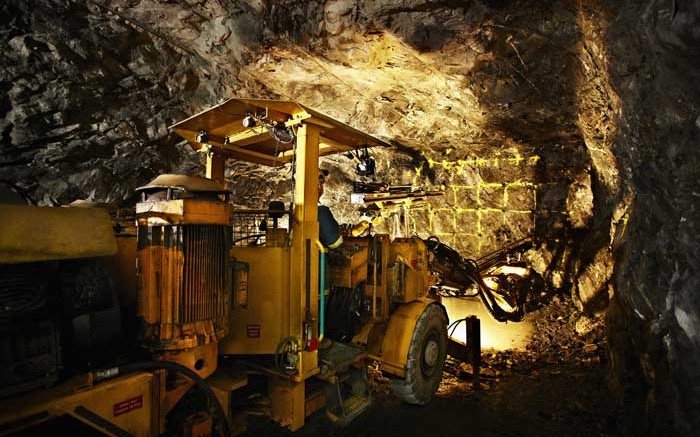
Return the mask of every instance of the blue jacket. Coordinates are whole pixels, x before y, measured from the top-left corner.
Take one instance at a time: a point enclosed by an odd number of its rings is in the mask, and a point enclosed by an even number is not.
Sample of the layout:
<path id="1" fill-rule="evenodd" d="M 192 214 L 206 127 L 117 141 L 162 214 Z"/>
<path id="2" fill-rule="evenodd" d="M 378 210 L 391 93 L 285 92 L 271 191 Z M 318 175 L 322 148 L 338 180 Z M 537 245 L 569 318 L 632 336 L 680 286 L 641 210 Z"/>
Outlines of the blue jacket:
<path id="1" fill-rule="evenodd" d="M 319 234 L 319 239 L 322 245 L 327 248 L 337 248 L 343 241 L 340 231 L 340 227 L 329 208 L 324 205 L 319 205 L 318 208 Z"/>

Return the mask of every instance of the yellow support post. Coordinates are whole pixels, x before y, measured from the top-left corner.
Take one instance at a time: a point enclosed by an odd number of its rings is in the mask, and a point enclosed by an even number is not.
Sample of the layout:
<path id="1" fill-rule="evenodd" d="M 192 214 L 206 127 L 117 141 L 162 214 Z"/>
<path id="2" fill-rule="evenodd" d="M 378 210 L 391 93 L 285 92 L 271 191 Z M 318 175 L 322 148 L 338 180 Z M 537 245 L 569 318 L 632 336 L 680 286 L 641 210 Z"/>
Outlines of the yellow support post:
<path id="1" fill-rule="evenodd" d="M 282 378 L 272 377 L 268 381 L 268 393 L 271 403 L 271 418 L 282 426 L 289 427 L 290 431 L 295 431 L 303 427 L 305 420 L 305 397 L 304 382 L 299 383 Z"/>
<path id="2" fill-rule="evenodd" d="M 206 163 L 206 178 L 216 180 L 224 186 L 225 165 L 226 161 L 225 157 L 210 150 L 207 154 Z"/>
<path id="3" fill-rule="evenodd" d="M 290 271 L 290 334 L 302 341 L 304 337 L 303 329 L 305 325 L 309 326 L 314 337 L 318 337 L 318 267 L 319 253 L 315 242 L 319 236 L 318 213 L 318 171 L 320 128 L 314 124 L 302 123 L 297 132 L 297 152 L 295 178 L 294 209 Z M 299 379 L 303 380 L 318 372 L 317 351 L 300 352 Z M 305 344 L 300 344 L 303 351 Z"/>

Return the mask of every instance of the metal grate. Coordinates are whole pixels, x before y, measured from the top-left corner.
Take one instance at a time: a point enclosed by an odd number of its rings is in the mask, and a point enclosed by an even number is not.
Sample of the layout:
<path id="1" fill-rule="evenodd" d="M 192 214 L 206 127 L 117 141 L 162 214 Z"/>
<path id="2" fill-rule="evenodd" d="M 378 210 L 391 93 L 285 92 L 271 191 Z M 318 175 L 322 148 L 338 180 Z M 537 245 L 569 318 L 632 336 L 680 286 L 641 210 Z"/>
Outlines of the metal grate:
<path id="1" fill-rule="evenodd" d="M 183 257 L 184 259 L 182 285 L 182 321 L 186 323 L 195 321 L 213 319 L 227 314 L 227 308 L 230 304 L 230 286 L 228 262 L 228 248 L 230 247 L 228 230 L 225 226 L 213 225 L 197 225 L 195 226 L 183 226 L 178 229 L 182 232 Z"/>
<path id="2" fill-rule="evenodd" d="M 283 212 L 275 211 L 276 215 L 281 215 L 281 217 L 276 219 L 272 217 L 269 210 L 262 209 L 258 210 L 237 210 L 233 212 L 231 221 L 233 240 L 233 246 L 243 247 L 248 246 L 263 246 L 267 244 L 279 245 L 278 242 L 268 241 L 272 235 L 278 235 L 280 234 L 269 232 L 274 229 L 286 231 L 288 224 L 288 211 Z"/>
<path id="3" fill-rule="evenodd" d="M 37 282 L 27 275 L 14 275 L 10 273 L 0 277 L 0 322 L 9 322 L 14 318 L 20 316 L 30 314 L 34 311 L 44 306 L 46 299 L 46 295 L 43 289 Z"/>

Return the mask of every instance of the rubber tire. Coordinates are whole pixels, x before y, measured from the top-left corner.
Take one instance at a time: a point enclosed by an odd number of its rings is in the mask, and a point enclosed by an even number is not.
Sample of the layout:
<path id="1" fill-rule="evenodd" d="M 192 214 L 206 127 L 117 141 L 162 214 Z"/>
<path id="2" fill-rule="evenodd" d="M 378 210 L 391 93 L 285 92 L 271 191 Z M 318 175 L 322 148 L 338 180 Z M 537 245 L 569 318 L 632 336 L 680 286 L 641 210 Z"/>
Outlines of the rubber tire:
<path id="1" fill-rule="evenodd" d="M 442 373 L 447 352 L 447 321 L 443 310 L 436 303 L 427 306 L 417 321 L 410 344 L 406 364 L 406 375 L 404 379 L 392 379 L 392 388 L 395 395 L 404 402 L 416 405 L 424 405 L 430 402 L 442 379 Z M 427 365 L 423 365 L 424 361 L 423 353 L 426 345 L 430 339 L 434 340 L 438 347 L 438 355 L 435 365 L 426 369 Z"/>

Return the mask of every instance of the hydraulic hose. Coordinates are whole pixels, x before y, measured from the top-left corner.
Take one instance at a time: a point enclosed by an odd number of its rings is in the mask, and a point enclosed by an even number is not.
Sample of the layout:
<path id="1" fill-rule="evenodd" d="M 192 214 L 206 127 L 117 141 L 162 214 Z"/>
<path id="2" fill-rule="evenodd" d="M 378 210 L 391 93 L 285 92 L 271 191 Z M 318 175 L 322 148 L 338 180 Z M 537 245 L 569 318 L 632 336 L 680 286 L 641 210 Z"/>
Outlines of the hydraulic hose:
<path id="1" fill-rule="evenodd" d="M 325 289 L 326 285 L 325 280 L 325 274 L 326 262 L 325 264 L 326 249 L 318 239 L 315 242 L 319 250 L 319 326 L 318 342 L 320 343 L 324 338 L 325 332 Z"/>
<path id="2" fill-rule="evenodd" d="M 487 309 L 498 322 L 505 322 L 509 321 L 516 322 L 522 321 L 525 316 L 523 307 L 520 303 L 512 313 L 504 310 L 497 304 L 496 299 L 491 289 L 484 283 L 483 279 L 477 269 L 476 274 L 476 278 L 472 279 L 479 289 L 479 296 Z"/>
<path id="3" fill-rule="evenodd" d="M 507 321 L 517 322 L 522 321 L 524 317 L 524 309 L 520 303 L 514 311 L 510 312 L 503 309 L 499 306 L 492 290 L 485 284 L 481 275 L 476 261 L 469 259 L 461 259 L 460 268 L 468 279 L 477 286 L 479 296 L 490 314 L 499 322 L 509 322 Z"/>
<path id="4" fill-rule="evenodd" d="M 319 335 L 318 340 L 319 342 L 324 339 L 325 313 L 325 251 L 321 249 L 320 254 L 320 262 L 319 285 Z"/>
<path id="5" fill-rule="evenodd" d="M 493 292 L 484 282 L 480 272 L 480 268 L 476 260 L 463 258 L 459 253 L 450 247 L 442 243 L 434 236 L 422 241 L 424 241 L 428 249 L 434 254 L 435 258 L 434 263 L 437 270 L 443 274 L 451 276 L 450 282 L 466 288 L 471 283 L 477 286 L 478 295 L 491 315 L 499 322 L 504 322 L 511 321 L 515 322 L 522 321 L 525 315 L 522 303 L 518 303 L 514 311 L 507 311 L 499 306 Z M 503 251 L 500 256 L 504 256 L 507 251 Z"/>
<path id="6" fill-rule="evenodd" d="M 180 372 L 195 382 L 196 386 L 208 397 L 214 408 L 215 412 L 219 419 L 220 433 L 222 437 L 231 437 L 230 429 L 226 415 L 218 399 L 208 384 L 197 373 L 183 365 L 174 362 L 164 361 L 139 361 L 141 362 L 126 363 L 119 366 L 101 371 L 95 372 L 95 381 L 98 381 L 115 377 L 121 374 L 126 374 L 139 371 L 170 370 Z"/>

